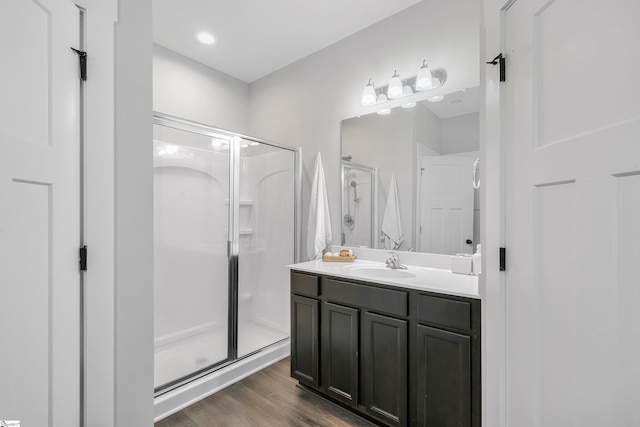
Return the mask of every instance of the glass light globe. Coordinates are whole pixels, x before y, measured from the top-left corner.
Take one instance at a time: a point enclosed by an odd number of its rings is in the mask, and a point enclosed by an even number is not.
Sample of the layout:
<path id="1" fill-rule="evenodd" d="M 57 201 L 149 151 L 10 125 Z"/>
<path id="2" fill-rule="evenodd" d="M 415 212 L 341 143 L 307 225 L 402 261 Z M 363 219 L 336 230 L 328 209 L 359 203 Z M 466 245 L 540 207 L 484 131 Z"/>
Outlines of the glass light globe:
<path id="1" fill-rule="evenodd" d="M 361 101 L 361 105 L 365 106 L 374 105 L 376 102 L 376 96 L 375 89 L 371 80 L 369 78 L 369 82 L 365 87 L 363 91 Z"/>
<path id="2" fill-rule="evenodd" d="M 416 91 L 422 91 L 430 89 L 433 87 L 432 73 L 431 72 L 427 65 L 426 60 L 424 60 L 422 65 L 419 70 L 416 79 Z"/>
<path id="3" fill-rule="evenodd" d="M 394 74 L 391 79 L 387 91 L 387 95 L 389 99 L 393 99 L 401 97 L 403 93 L 403 87 L 397 70 L 395 70 Z"/>

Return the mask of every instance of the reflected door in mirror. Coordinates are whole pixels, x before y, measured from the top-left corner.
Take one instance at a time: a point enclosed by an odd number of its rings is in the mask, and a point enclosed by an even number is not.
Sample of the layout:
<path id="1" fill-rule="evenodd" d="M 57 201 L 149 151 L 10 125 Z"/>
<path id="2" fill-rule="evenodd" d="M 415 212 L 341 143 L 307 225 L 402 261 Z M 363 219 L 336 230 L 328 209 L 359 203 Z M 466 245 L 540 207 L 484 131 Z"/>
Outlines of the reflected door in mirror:
<path id="1" fill-rule="evenodd" d="M 473 222 L 474 194 L 471 179 L 472 166 L 475 159 L 471 157 L 455 156 L 423 156 L 421 160 L 421 168 L 420 219 L 421 230 L 420 237 L 420 251 L 425 252 L 446 254 L 473 253 Z"/>

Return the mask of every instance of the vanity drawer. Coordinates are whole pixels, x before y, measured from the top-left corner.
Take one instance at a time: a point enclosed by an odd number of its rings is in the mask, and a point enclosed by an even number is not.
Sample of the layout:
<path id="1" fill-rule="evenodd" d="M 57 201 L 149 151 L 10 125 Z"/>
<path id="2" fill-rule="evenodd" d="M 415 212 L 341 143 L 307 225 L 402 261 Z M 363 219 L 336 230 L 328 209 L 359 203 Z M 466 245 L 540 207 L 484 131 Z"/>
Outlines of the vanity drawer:
<path id="1" fill-rule="evenodd" d="M 319 278 L 318 276 L 308 274 L 304 274 L 291 271 L 291 291 L 296 294 L 314 297 L 318 297 L 320 295 Z"/>
<path id="2" fill-rule="evenodd" d="M 471 304 L 468 302 L 449 299 L 424 295 L 418 295 L 417 308 L 417 320 L 467 331 L 471 329 Z"/>
<path id="3" fill-rule="evenodd" d="M 323 279 L 323 295 L 327 300 L 370 309 L 400 316 L 408 316 L 408 292 L 398 291 L 365 285 L 361 285 L 330 279 Z"/>

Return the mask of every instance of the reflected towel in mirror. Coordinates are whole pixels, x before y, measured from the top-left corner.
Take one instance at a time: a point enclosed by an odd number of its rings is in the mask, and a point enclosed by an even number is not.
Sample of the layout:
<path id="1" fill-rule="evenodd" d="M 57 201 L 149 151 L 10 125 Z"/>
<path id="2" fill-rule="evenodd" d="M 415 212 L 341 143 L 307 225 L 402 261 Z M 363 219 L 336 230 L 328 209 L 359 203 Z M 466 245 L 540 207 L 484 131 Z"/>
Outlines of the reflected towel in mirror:
<path id="1" fill-rule="evenodd" d="M 400 212 L 400 206 L 398 198 L 398 192 L 395 174 L 393 172 L 389 188 L 389 189 L 383 220 L 381 231 L 385 249 L 398 249 L 404 240 Z"/>

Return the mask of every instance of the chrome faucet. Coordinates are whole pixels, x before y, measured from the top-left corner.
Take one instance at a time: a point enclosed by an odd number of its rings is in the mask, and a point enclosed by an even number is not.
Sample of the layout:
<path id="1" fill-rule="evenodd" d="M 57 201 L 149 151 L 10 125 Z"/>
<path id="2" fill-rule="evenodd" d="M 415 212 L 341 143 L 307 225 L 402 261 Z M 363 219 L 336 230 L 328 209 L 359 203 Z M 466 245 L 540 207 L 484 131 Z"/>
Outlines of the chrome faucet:
<path id="1" fill-rule="evenodd" d="M 385 262 L 387 268 L 396 269 L 407 269 L 407 267 L 401 264 L 399 258 L 398 254 L 395 252 L 389 252 L 390 256 Z"/>

